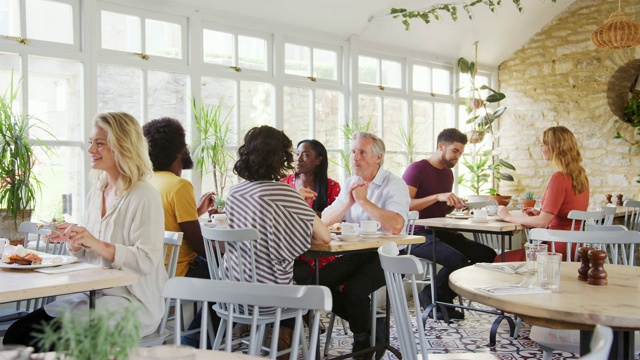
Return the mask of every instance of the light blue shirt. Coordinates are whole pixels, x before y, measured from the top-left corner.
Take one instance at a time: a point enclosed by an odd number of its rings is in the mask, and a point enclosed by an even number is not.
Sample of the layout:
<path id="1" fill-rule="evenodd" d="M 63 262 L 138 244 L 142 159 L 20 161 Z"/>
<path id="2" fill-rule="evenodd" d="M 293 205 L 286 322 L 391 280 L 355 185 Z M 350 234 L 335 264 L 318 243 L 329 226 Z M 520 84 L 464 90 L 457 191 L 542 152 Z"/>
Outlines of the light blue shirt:
<path id="1" fill-rule="evenodd" d="M 408 188 L 405 182 L 399 177 L 382 168 L 380 168 L 372 182 L 369 185 L 367 197 L 371 202 L 382 209 L 394 212 L 402 216 L 406 225 L 410 203 L 410 198 Z M 344 221 L 358 223 L 364 220 L 372 220 L 368 214 L 356 203 L 347 211 Z M 349 193 L 348 189 L 356 182 L 362 180 L 357 176 L 353 176 L 347 179 L 343 188 L 335 202 L 326 209 L 328 209 L 348 201 Z M 405 233 L 405 225 L 402 232 Z"/>

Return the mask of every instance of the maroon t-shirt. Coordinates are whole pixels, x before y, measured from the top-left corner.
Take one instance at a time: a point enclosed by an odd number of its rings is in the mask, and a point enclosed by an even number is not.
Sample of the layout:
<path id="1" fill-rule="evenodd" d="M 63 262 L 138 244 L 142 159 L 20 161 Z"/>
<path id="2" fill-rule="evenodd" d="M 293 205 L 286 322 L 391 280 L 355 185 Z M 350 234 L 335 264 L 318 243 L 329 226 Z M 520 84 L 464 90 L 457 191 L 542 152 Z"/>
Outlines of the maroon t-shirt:
<path id="1" fill-rule="evenodd" d="M 452 192 L 454 178 L 452 170 L 448 168 L 439 169 L 431 165 L 426 159 L 415 162 L 409 165 L 402 177 L 406 184 L 417 189 L 415 198 L 420 198 L 440 193 Z M 444 217 L 447 213 L 448 207 L 446 202 L 437 202 L 420 211 L 420 219 L 439 217 Z"/>

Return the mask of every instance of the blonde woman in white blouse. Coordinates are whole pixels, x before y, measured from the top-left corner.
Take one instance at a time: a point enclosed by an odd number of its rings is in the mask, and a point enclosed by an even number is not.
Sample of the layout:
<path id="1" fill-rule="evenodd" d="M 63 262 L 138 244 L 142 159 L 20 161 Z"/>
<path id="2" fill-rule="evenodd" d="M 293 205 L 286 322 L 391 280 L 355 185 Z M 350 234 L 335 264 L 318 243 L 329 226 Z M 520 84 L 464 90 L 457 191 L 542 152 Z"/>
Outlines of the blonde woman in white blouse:
<path id="1" fill-rule="evenodd" d="M 152 173 L 152 166 L 149 159 L 147 143 L 137 120 L 127 113 L 104 113 L 96 116 L 90 136 L 88 152 L 91 160 L 91 167 L 97 174 L 97 184 L 88 192 L 83 226 L 66 223 L 59 226 L 62 233 L 57 239 L 67 242 L 67 248 L 70 254 L 78 257 L 81 261 L 137 274 L 141 277 L 139 282 L 133 285 L 102 290 L 98 292 L 95 311 L 109 311 L 120 310 L 128 306 L 136 306 L 142 327 L 142 336 L 153 333 L 158 327 L 164 312 L 164 303 L 160 294 L 167 277 L 162 258 L 164 229 L 162 204 L 158 193 L 146 180 Z M 34 325 L 50 321 L 65 310 L 87 310 L 89 305 L 88 294 L 74 294 L 57 300 L 17 321 L 6 332 L 3 344 L 21 344 L 33 346 L 33 335 Z M 36 349 L 41 352 L 51 349 Z"/>

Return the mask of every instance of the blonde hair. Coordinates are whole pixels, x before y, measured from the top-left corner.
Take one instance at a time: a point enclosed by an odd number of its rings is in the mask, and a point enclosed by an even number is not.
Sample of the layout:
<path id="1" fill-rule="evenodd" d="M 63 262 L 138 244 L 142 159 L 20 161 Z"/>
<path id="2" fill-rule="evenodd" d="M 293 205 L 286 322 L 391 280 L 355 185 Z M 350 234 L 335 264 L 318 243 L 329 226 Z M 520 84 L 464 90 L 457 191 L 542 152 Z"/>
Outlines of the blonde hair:
<path id="1" fill-rule="evenodd" d="M 117 168 L 120 174 L 117 185 L 117 194 L 120 195 L 133 187 L 138 183 L 148 178 L 153 173 L 153 168 L 149 156 L 147 141 L 143 134 L 142 127 L 134 117 L 129 114 L 122 112 L 109 112 L 96 115 L 93 126 L 98 127 L 106 133 L 107 137 L 107 143 L 113 154 Z M 104 171 L 98 175 L 98 185 L 101 187 L 105 186 L 107 181 L 107 175 Z"/>
<path id="2" fill-rule="evenodd" d="M 571 131 L 567 128 L 563 126 L 555 126 L 547 129 L 543 132 L 542 139 L 544 145 L 548 146 L 551 153 L 551 161 L 563 174 L 567 175 L 571 178 L 573 190 L 575 194 L 580 194 L 587 190 L 588 186 L 588 179 L 585 170 L 581 164 L 582 160 L 581 154 L 579 150 L 577 140 Z"/>

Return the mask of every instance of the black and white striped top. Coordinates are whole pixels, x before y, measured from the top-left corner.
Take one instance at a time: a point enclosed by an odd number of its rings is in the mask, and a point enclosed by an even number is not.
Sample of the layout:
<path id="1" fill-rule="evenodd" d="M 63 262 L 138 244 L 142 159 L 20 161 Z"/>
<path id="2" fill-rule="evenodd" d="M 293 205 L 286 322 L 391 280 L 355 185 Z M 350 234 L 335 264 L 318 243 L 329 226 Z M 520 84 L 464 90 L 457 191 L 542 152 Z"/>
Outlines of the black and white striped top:
<path id="1" fill-rule="evenodd" d="M 255 243 L 256 267 L 256 279 L 243 280 L 275 284 L 292 284 L 293 261 L 310 247 L 315 213 L 292 187 L 284 183 L 268 181 L 246 181 L 231 187 L 226 202 L 226 208 L 229 228 L 254 228 L 260 233 L 260 239 Z M 228 255 L 236 258 L 240 254 L 244 269 L 250 269 L 250 254 L 249 246 L 231 247 L 226 248 L 225 257 L 225 264 L 234 263 L 227 260 Z M 240 277 L 236 277 L 235 281 L 241 281 Z"/>

